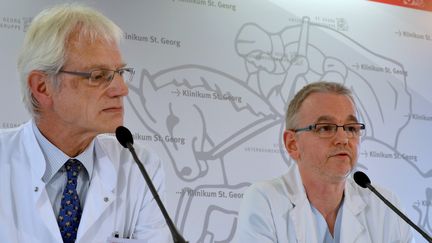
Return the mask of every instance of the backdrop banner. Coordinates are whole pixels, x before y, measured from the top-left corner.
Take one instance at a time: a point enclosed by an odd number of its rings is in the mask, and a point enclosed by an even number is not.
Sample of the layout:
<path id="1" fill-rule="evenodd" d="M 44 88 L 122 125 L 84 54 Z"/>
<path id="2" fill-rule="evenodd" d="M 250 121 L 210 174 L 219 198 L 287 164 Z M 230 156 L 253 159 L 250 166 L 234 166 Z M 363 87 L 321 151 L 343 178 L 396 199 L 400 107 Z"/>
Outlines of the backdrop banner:
<path id="1" fill-rule="evenodd" d="M 366 135 L 362 137 L 358 167 L 367 173 L 373 182 L 394 191 L 400 199 L 407 215 L 426 232 L 432 234 L 432 164 L 431 160 L 432 126 L 432 70 L 430 66 L 432 54 L 432 19 L 430 12 L 371 1 L 314 0 L 302 1 L 238 0 L 132 0 L 126 1 L 107 0 L 103 1 L 81 1 L 100 10 L 119 25 L 125 31 L 121 46 L 125 61 L 137 71 L 126 99 L 125 126 L 131 130 L 135 140 L 154 150 L 162 157 L 167 177 L 167 208 L 177 227 L 189 242 L 232 242 L 236 229 L 239 206 L 245 190 L 251 183 L 276 177 L 284 173 L 293 162 L 285 151 L 282 139 L 286 106 L 296 91 L 308 83 L 325 80 L 343 83 L 353 91 L 359 110 L 360 122 L 366 123 Z M 0 67 L 1 71 L 0 108 L 0 127 L 5 128 L 19 126 L 30 118 L 21 101 L 20 88 L 16 66 L 17 57 L 26 30 L 33 17 L 42 9 L 60 2 L 53 0 L 24 0 L 10 1 L 0 0 Z M 418 242 L 423 242 L 421 236 L 414 232 Z"/>

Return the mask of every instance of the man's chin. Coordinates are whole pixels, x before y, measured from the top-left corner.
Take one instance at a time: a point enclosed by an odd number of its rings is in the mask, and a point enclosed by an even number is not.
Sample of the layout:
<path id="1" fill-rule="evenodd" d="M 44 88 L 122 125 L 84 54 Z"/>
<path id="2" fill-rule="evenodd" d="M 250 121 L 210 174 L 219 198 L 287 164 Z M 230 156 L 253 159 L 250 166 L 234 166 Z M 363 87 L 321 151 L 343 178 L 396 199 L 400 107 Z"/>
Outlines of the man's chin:
<path id="1" fill-rule="evenodd" d="M 113 123 L 102 128 L 101 133 L 115 133 L 115 132 L 118 127 L 123 125 L 123 122 L 119 122 L 117 123 Z"/>
<path id="2" fill-rule="evenodd" d="M 345 181 L 347 179 L 351 172 L 352 171 L 352 167 L 347 167 L 345 168 L 338 168 L 329 173 L 330 177 L 334 178 L 337 181 Z"/>

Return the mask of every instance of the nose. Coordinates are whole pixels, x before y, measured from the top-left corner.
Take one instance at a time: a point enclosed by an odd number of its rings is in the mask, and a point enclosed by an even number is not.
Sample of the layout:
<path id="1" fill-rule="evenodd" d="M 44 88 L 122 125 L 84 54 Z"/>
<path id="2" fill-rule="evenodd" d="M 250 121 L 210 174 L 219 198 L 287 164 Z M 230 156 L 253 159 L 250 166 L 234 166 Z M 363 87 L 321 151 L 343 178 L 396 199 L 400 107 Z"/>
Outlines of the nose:
<path id="1" fill-rule="evenodd" d="M 335 137 L 334 135 L 335 143 L 337 144 L 339 143 L 344 144 L 348 144 L 349 139 L 349 135 L 348 134 L 344 129 L 343 127 L 337 127 Z"/>
<path id="2" fill-rule="evenodd" d="M 127 84 L 123 78 L 123 77 L 117 74 L 115 74 L 113 79 L 109 85 L 108 88 L 108 94 L 111 96 L 127 96 L 128 94 L 129 89 Z"/>

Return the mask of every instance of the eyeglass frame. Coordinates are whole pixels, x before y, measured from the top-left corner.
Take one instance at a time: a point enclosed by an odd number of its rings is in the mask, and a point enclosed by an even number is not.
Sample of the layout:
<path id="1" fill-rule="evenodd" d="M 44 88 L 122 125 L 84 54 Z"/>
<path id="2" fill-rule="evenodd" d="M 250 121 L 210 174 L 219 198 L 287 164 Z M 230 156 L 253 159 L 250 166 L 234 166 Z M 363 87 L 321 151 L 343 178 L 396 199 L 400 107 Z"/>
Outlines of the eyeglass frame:
<path id="1" fill-rule="evenodd" d="M 128 83 L 132 80 L 135 73 L 134 68 L 128 68 L 124 67 L 126 68 L 122 68 L 115 70 L 105 69 L 101 69 L 93 70 L 89 72 L 81 72 L 69 71 L 61 69 L 57 72 L 59 73 L 63 73 L 82 77 L 88 79 L 88 85 L 96 87 L 105 84 L 104 86 L 109 86 L 109 85 L 112 81 L 114 79 L 115 75 L 116 74 L 120 75 L 123 79 L 123 77 L 120 73 L 120 72 L 125 71 L 130 73 L 130 76 L 128 80 L 123 80 L 127 83 Z M 113 72 L 113 74 L 110 79 L 104 79 L 105 82 L 101 83 L 96 83 L 91 79 L 92 77 L 92 73 L 98 71 L 106 71 Z"/>
<path id="2" fill-rule="evenodd" d="M 335 136 L 337 132 L 339 127 L 340 127 L 345 131 L 349 138 L 357 138 L 362 136 L 364 134 L 361 132 L 365 130 L 365 124 L 356 122 L 353 123 L 349 123 L 341 125 L 339 125 L 332 123 L 320 123 L 312 124 L 302 128 L 292 129 L 291 130 L 296 133 L 299 132 L 306 131 L 310 131 L 315 133 L 321 138 L 331 138 Z M 328 125 L 336 128 L 332 130 L 332 135 L 330 136 L 322 136 L 322 132 L 320 134 L 316 127 L 320 125 Z M 359 125 L 359 133 L 357 136 L 354 132 L 350 131 L 347 131 L 347 126 L 349 126 L 350 125 Z"/>

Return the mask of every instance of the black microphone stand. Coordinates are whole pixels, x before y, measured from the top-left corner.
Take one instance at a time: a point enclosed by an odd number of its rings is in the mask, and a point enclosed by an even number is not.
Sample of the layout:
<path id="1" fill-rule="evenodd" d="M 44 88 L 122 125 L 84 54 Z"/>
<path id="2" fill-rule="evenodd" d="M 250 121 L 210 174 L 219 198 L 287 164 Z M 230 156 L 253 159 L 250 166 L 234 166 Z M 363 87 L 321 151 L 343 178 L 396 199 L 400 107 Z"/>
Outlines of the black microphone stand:
<path id="1" fill-rule="evenodd" d="M 173 238 L 174 243 L 188 243 L 177 230 L 175 226 L 167 212 L 149 176 L 141 162 L 137 156 L 135 151 L 134 148 L 130 142 L 127 142 L 126 145 L 132 154 L 134 160 L 138 166 L 148 186 L 163 215 L 170 230 Z"/>
<path id="2" fill-rule="evenodd" d="M 368 188 L 373 192 L 388 206 L 405 221 L 411 226 L 418 232 L 430 243 L 432 243 L 432 238 L 425 232 L 419 227 L 415 224 L 406 216 L 398 209 L 377 191 L 370 183 L 366 183 L 365 186 Z"/>

